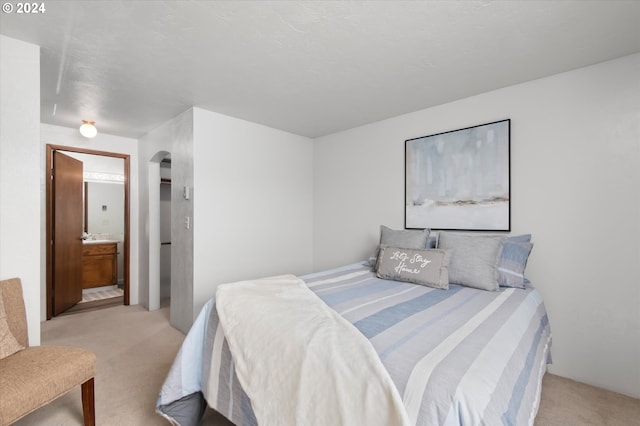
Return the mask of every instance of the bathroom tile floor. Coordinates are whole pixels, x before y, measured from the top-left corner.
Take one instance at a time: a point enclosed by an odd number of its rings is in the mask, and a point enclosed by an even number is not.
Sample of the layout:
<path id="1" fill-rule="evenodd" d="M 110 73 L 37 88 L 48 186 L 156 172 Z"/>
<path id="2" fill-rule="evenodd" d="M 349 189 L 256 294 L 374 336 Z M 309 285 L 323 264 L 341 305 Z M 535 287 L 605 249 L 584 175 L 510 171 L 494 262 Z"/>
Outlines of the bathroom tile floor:
<path id="1" fill-rule="evenodd" d="M 111 289 L 100 291 L 93 292 L 89 293 L 83 293 L 83 299 L 78 303 L 84 303 L 99 300 L 107 299 L 116 297 L 120 297 L 124 295 L 123 289 L 115 288 L 116 289 Z"/>
<path id="2" fill-rule="evenodd" d="M 118 288 L 114 289 L 110 289 L 102 291 L 97 291 L 88 293 L 84 293 L 82 301 L 78 303 L 59 315 L 60 316 L 82 312 L 114 306 L 121 305 L 124 303 L 124 293 L 123 289 Z"/>

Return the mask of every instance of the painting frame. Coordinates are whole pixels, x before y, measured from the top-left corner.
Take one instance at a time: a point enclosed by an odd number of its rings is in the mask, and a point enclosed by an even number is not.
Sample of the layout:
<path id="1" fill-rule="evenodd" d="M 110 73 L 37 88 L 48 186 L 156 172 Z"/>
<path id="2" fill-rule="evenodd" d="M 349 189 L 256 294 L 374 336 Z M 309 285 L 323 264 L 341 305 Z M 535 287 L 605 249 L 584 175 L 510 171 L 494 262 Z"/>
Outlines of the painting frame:
<path id="1" fill-rule="evenodd" d="M 511 172 L 510 155 L 511 119 L 505 119 L 492 122 L 405 140 L 405 229 L 428 229 L 440 230 L 511 232 Z"/>

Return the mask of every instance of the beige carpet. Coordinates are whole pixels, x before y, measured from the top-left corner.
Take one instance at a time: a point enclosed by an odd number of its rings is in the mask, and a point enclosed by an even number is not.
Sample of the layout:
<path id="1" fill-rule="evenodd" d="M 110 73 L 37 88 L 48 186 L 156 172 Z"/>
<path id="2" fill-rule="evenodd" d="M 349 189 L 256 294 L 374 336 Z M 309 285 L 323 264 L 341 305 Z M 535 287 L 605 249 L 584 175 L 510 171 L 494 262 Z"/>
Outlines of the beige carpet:
<path id="1" fill-rule="evenodd" d="M 139 306 L 117 306 L 54 318 L 42 325 L 42 344 L 79 346 L 94 351 L 97 356 L 97 374 L 95 383 L 96 421 L 98 426 L 138 426 L 169 425 L 167 421 L 155 413 L 155 402 L 161 386 L 184 337 L 180 332 L 170 326 L 168 321 L 169 311 L 167 307 L 150 313 Z M 543 390 L 540 409 L 535 426 L 565 426 L 594 425 L 625 426 L 640 425 L 640 400 L 601 390 L 566 379 L 547 374 L 543 382 Z M 15 426 L 39 425 L 58 426 L 82 425 L 82 416 L 80 387 L 17 422 Z M 207 410 L 202 425 L 229 426 L 229 422 L 211 410 Z"/>

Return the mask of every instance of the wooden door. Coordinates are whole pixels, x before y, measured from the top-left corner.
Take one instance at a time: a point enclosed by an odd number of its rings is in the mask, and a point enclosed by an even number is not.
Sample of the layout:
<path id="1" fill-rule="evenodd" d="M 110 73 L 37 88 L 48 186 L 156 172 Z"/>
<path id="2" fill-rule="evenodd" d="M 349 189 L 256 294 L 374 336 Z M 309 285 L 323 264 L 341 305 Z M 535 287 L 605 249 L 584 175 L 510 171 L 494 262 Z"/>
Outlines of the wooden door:
<path id="1" fill-rule="evenodd" d="M 83 186 L 83 162 L 56 151 L 53 154 L 53 248 L 52 254 L 53 272 L 53 315 L 58 315 L 82 300 L 82 264 L 83 202 L 82 190 Z"/>

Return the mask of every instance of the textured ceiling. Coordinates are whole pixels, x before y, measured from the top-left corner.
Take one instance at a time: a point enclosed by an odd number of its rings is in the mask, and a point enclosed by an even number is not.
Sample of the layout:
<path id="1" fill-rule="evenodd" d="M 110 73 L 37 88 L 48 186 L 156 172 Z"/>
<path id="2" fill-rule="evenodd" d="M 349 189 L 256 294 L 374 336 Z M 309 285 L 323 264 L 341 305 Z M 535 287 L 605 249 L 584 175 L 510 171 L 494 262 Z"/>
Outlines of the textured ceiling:
<path id="1" fill-rule="evenodd" d="M 518 83 L 582 67 L 640 51 L 640 1 L 372 1 L 368 2 L 290 1 L 45 1 L 46 12 L 38 15 L 0 14 L 1 34 L 41 46 L 41 121 L 76 128 L 82 119 L 94 119 L 101 132 L 137 138 L 193 105 L 302 135 L 316 137 Z"/>

